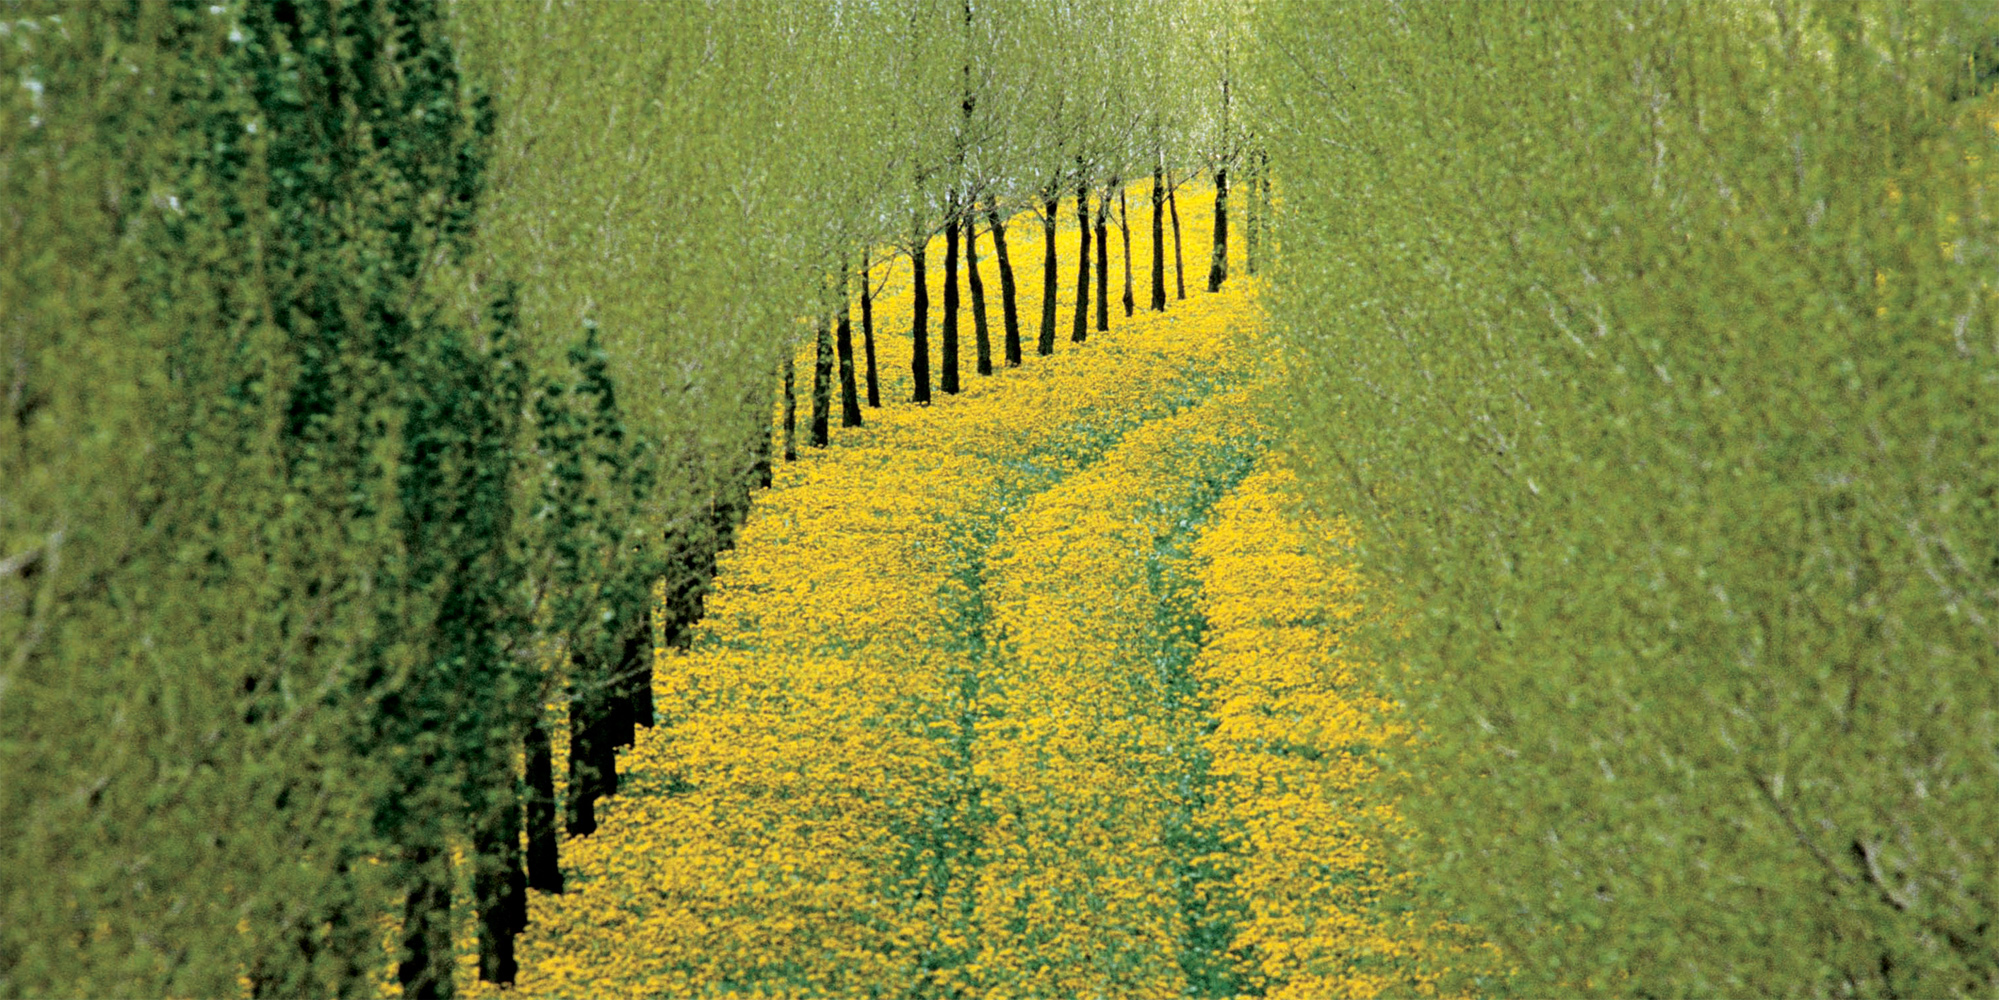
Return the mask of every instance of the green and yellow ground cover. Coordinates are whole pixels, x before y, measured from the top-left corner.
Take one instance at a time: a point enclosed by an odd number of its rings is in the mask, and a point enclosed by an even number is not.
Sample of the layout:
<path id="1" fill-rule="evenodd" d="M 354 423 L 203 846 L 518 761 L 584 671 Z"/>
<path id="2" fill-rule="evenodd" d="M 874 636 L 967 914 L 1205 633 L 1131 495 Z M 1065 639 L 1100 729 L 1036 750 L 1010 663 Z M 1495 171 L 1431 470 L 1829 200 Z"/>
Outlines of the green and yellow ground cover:
<path id="1" fill-rule="evenodd" d="M 1337 638 L 1360 608 L 1350 566 L 1334 560 L 1344 525 L 1301 515 L 1258 413 L 1265 384 L 1254 283 L 1236 280 L 1221 295 L 1202 294 L 986 380 L 928 407 L 892 406 L 776 475 L 723 560 L 706 612 L 687 649 L 660 651 L 655 694 L 660 720 L 621 758 L 622 792 L 601 807 L 599 833 L 564 843 L 569 892 L 533 895 L 517 993 L 540 996 L 875 996 L 1102 997 L 1366 994 L 1430 982 L 1408 959 L 1419 934 L 1375 905 L 1394 875 L 1352 818 L 1385 808 L 1362 794 L 1384 706 Z"/>

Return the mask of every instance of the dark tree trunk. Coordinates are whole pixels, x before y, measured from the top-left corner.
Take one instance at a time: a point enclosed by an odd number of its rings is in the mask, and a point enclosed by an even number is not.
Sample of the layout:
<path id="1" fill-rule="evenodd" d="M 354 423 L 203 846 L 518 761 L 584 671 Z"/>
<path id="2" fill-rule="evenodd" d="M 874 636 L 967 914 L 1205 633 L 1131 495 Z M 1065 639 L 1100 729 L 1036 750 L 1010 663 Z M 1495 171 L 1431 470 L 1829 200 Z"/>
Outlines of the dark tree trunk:
<path id="1" fill-rule="evenodd" d="M 1152 201 L 1152 282 L 1150 307 L 1154 311 L 1164 311 L 1166 307 L 1166 297 L 1164 267 L 1165 240 L 1164 235 L 1164 191 L 1162 167 L 1156 162 L 1153 174 Z"/>
<path id="2" fill-rule="evenodd" d="M 789 345 L 785 345 L 786 354 L 783 377 L 783 407 L 784 451 L 783 456 L 786 461 L 796 461 L 798 456 L 796 439 L 797 421 L 797 411 L 795 385 L 795 350 Z"/>
<path id="3" fill-rule="evenodd" d="M 1005 222 L 998 210 L 996 201 L 989 198 L 987 202 L 987 216 L 995 247 L 995 253 L 1000 277 L 1004 334 L 1004 351 L 1007 366 L 1016 367 L 1022 363 L 1022 351 L 1016 301 L 1016 285 L 1005 236 Z"/>
<path id="4" fill-rule="evenodd" d="M 606 728 L 609 744 L 614 748 L 632 745 L 635 741 L 636 729 L 635 681 L 637 672 L 641 667 L 637 646 L 637 637 L 625 639 L 621 649 L 619 660 L 611 675 L 607 701 Z"/>
<path id="5" fill-rule="evenodd" d="M 1249 275 L 1257 275 L 1262 221 L 1257 193 L 1258 175 L 1255 159 L 1253 155 L 1247 159 L 1244 178 L 1247 195 L 1244 204 L 1245 273 Z"/>
<path id="6" fill-rule="evenodd" d="M 630 746 L 635 744 L 636 726 L 652 727 L 654 720 L 652 689 L 652 628 L 649 613 L 641 615 L 637 633 L 624 639 L 617 676 L 617 697 L 624 706 L 623 716 L 614 735 L 613 746 Z"/>
<path id="7" fill-rule="evenodd" d="M 913 402 L 928 403 L 932 399 L 930 371 L 928 317 L 928 295 L 925 252 L 920 245 L 912 252 L 913 284 L 912 353 Z"/>
<path id="8" fill-rule="evenodd" d="M 510 774 L 478 829 L 475 848 L 474 896 L 478 917 L 479 979 L 493 983 L 513 983 L 517 972 L 514 945 L 516 934 L 526 926 L 525 881 L 520 862 L 520 806 Z"/>
<path id="9" fill-rule="evenodd" d="M 977 372 L 983 376 L 990 376 L 993 369 L 988 317 L 976 245 L 976 217 L 972 201 L 968 199 L 965 216 L 964 235 L 967 284 L 971 300 L 971 311 L 974 323 Z"/>
<path id="10" fill-rule="evenodd" d="M 600 758 L 596 744 L 602 735 L 600 703 L 603 693 L 584 656 L 579 653 L 572 655 L 572 674 L 569 703 L 569 743 L 566 829 L 572 837 L 593 834 L 597 827 L 594 806 L 599 794 L 598 762 Z"/>
<path id="11" fill-rule="evenodd" d="M 538 711 L 530 724 L 524 740 L 526 763 L 525 775 L 527 788 L 526 819 L 528 841 L 527 874 L 529 887 L 545 892 L 560 893 L 564 891 L 564 879 L 560 868 L 556 818 L 556 794 L 553 781 L 552 745 Z"/>
<path id="12" fill-rule="evenodd" d="M 1100 332 L 1108 331 L 1108 259 L 1107 218 L 1109 207 L 1109 188 L 1099 198 L 1094 217 L 1094 236 L 1096 251 L 1096 329 Z"/>
<path id="13" fill-rule="evenodd" d="M 830 444 L 830 428 L 834 359 L 828 317 L 823 314 L 818 319 L 815 336 L 815 359 L 810 434 L 812 447 L 825 448 Z"/>
<path id="14" fill-rule="evenodd" d="M 757 422 L 755 431 L 751 441 L 751 480 L 756 486 L 769 487 L 772 483 L 773 473 L 772 468 L 773 440 L 772 412 L 774 401 L 767 387 L 764 392 L 757 394 L 754 415 Z"/>
<path id="15" fill-rule="evenodd" d="M 1168 188 L 1167 196 L 1172 224 L 1177 300 L 1185 301 L 1184 261 L 1181 244 L 1181 224 L 1177 209 L 1177 185 Z"/>
<path id="16" fill-rule="evenodd" d="M 1078 283 L 1072 337 L 1073 342 L 1081 343 L 1087 341 L 1088 331 L 1090 257 L 1090 223 L 1087 185 L 1079 184 L 1076 197 L 1077 215 L 1079 231 Z"/>
<path id="17" fill-rule="evenodd" d="M 1227 276 L 1227 256 L 1228 222 L 1227 208 L 1228 192 L 1228 179 L 1226 166 L 1215 170 L 1216 198 L 1214 212 L 1214 239 L 1208 283 L 1208 289 L 1211 293 L 1219 291 Z"/>
<path id="18" fill-rule="evenodd" d="M 451 888 L 440 847 L 433 841 L 404 847 L 404 862 L 407 872 L 403 927 L 402 953 L 398 966 L 398 976 L 405 998 L 443 998 L 452 996 Z"/>
<path id="19" fill-rule="evenodd" d="M 1044 241 L 1042 312 L 1037 351 L 1042 356 L 1052 355 L 1056 336 L 1058 284 L 1057 233 L 1059 202 L 1052 185 L 1045 198 L 1043 217 Z"/>
<path id="20" fill-rule="evenodd" d="M 871 287 L 871 265 L 867 253 L 863 251 L 860 275 L 860 302 L 865 360 L 865 377 L 867 392 L 867 405 L 873 409 L 881 406 L 876 358 Z"/>
<path id="21" fill-rule="evenodd" d="M 846 297 L 848 285 L 843 267 L 839 284 L 841 299 L 840 309 L 836 319 L 836 352 L 838 357 L 843 427 L 858 427 L 863 424 L 855 369 L 851 318 Z"/>
<path id="22" fill-rule="evenodd" d="M 947 395 L 960 392 L 958 328 L 959 296 L 957 282 L 959 220 L 955 194 L 947 195 L 947 217 L 944 230 L 945 254 L 942 294 L 941 348 L 942 352 L 940 387 Z"/>
<path id="23" fill-rule="evenodd" d="M 1135 304 L 1131 260 L 1130 235 L 1128 213 L 1128 202 L 1124 188 L 1119 186 L 1119 223 L 1121 235 L 1121 246 L 1124 277 L 1122 303 L 1125 317 L 1129 318 L 1133 315 Z"/>

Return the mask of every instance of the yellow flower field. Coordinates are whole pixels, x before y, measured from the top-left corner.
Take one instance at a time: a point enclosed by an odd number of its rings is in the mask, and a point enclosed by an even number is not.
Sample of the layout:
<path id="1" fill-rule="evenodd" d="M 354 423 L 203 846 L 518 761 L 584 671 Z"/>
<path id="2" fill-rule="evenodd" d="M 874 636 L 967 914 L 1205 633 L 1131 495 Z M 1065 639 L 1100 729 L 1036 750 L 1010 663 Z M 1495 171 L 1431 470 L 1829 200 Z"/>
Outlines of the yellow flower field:
<path id="1" fill-rule="evenodd" d="M 532 894 L 517 986 L 474 985 L 461 954 L 462 982 L 474 995 L 1124 997 L 1373 991 L 1384 974 L 1355 971 L 1349 959 L 1407 951 L 1367 910 L 1384 868 L 1342 821 L 1380 705 L 1351 664 L 1330 652 L 1341 623 L 1359 613 L 1331 570 L 1302 555 L 1291 533 L 1324 527 L 1276 513 L 1264 493 L 1236 489 L 1268 449 L 1254 403 L 1262 385 L 1254 283 L 1238 277 L 1220 295 L 1194 291 L 1163 315 L 1141 312 L 1078 349 L 1063 337 L 1054 358 L 1032 357 L 1032 310 L 1022 302 L 1028 364 L 981 379 L 930 407 L 890 406 L 778 471 L 727 554 L 688 650 L 660 651 L 654 687 L 659 722 L 620 758 L 621 793 L 599 805 L 600 831 L 563 842 L 568 893 Z M 907 321 L 907 305 L 891 274 L 882 313 Z M 1311 765 L 1286 757 L 1289 746 L 1316 748 Z M 884 349 L 884 373 L 907 367 Z"/>

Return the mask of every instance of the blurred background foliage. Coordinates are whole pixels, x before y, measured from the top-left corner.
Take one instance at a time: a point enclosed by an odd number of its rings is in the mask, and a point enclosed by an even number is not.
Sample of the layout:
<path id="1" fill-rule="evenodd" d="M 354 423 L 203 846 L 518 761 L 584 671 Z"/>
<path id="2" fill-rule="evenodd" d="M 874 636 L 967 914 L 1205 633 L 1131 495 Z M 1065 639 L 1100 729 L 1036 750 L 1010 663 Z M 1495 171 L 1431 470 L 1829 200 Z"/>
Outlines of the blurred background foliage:
<path id="1" fill-rule="evenodd" d="M 1403 613 L 1399 633 L 1373 636 L 1407 666 L 1395 680 L 1423 731 L 1397 758 L 1415 837 L 1406 856 L 1438 903 L 1501 944 L 1523 994 L 1987 996 L 1999 982 L 1994 873 L 1999 873 L 1999 468 L 1995 427 L 1995 122 L 1988 63 L 1999 25 L 1986 5 L 1761 2 L 1504 6 L 1286 3 L 1268 8 L 1256 68 L 1282 195 L 1272 313 L 1290 350 L 1296 442 L 1329 506 L 1361 517 L 1366 557 Z"/>

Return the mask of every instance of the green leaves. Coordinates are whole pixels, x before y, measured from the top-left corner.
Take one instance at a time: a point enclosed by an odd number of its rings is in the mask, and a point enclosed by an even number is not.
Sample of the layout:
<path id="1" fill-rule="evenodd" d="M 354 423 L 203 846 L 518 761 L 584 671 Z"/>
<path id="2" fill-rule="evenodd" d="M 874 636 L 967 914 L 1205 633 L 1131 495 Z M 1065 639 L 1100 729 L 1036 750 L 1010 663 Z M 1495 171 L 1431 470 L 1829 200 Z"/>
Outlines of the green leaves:
<path id="1" fill-rule="evenodd" d="M 1428 745 L 1403 764 L 1422 838 L 1411 863 L 1508 950 L 1527 993 L 1977 993 L 1994 972 L 1981 938 L 1998 840 L 1981 832 L 1996 803 L 1958 777 L 1992 764 L 1992 637 L 1985 611 L 1999 596 L 1978 558 L 1999 526 L 1962 501 L 1994 491 L 1980 389 L 1992 376 L 1989 268 L 1992 108 L 1951 97 L 1943 81 L 1990 30 L 1982 15 L 1937 7 L 1832 8 L 1778 3 L 1731 8 L 1596 7 L 1507 13 L 1464 8 L 1277 6 L 1259 29 L 1279 179 L 1277 315 L 1292 344 L 1301 445 L 1314 456 L 1330 502 L 1369 524 L 1369 555 L 1415 603 L 1407 641 L 1376 637 L 1406 658 Z"/>

